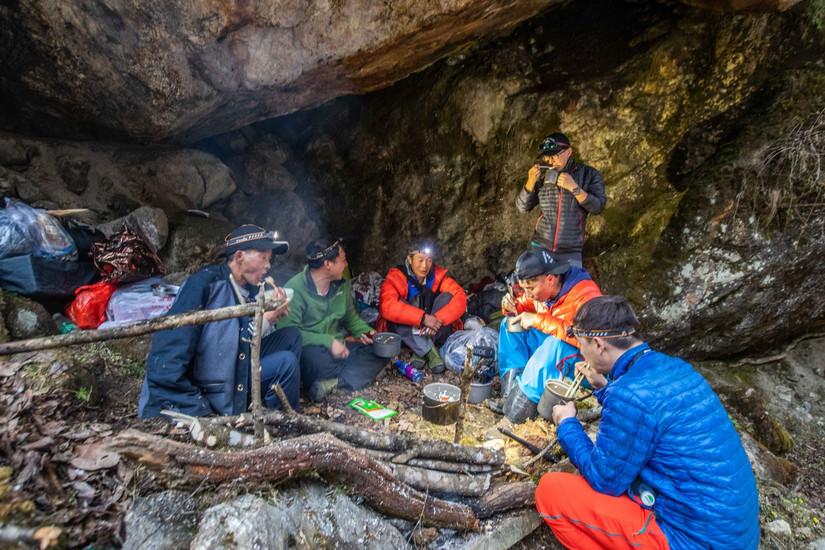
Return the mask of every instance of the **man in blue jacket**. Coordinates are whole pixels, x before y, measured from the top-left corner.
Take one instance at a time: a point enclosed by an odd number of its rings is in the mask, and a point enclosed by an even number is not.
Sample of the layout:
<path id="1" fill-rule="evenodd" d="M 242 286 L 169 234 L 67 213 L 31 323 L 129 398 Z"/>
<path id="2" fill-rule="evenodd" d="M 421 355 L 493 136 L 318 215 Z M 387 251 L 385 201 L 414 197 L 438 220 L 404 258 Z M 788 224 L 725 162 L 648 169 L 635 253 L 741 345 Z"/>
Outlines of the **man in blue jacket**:
<path id="1" fill-rule="evenodd" d="M 542 477 L 536 492 L 537 509 L 565 547 L 581 549 L 597 548 L 756 549 L 759 543 L 758 497 L 753 472 L 738 435 L 720 401 L 703 377 L 684 361 L 653 350 L 637 336 L 638 320 L 626 299 L 616 296 L 602 296 L 589 301 L 578 311 L 571 329 L 587 362 L 577 366 L 594 388 L 604 411 L 594 444 L 576 419 L 575 402 L 554 406 L 553 415 L 559 442 L 581 474 L 551 473 Z"/>
<path id="2" fill-rule="evenodd" d="M 169 409 L 194 416 L 239 414 L 247 410 L 250 398 L 251 317 L 244 317 L 162 331 L 154 335 L 138 407 L 141 418 L 158 417 L 162 409 Z M 259 284 L 269 272 L 272 254 L 284 254 L 288 249 L 288 242 L 275 240 L 276 235 L 254 225 L 243 225 L 226 236 L 224 254 L 226 263 L 204 267 L 184 282 L 168 314 L 175 314 L 207 309 L 216 309 L 256 301 Z M 293 408 L 299 407 L 301 338 L 299 331 L 294 328 L 275 329 L 275 323 L 288 312 L 282 310 L 265 312 L 261 354 L 261 384 L 264 404 L 271 408 L 280 407 L 280 401 L 271 389 L 273 384 L 279 383 Z"/>

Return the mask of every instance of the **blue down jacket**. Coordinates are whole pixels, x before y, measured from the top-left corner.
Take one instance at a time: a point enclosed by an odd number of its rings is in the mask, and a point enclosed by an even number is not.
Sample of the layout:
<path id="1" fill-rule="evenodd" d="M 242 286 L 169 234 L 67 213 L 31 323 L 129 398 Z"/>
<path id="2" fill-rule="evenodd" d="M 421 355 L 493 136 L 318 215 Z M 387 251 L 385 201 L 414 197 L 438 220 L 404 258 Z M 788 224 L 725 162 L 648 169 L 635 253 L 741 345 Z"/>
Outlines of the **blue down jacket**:
<path id="1" fill-rule="evenodd" d="M 247 409 L 250 372 L 250 346 L 248 329 L 251 317 L 212 322 L 204 325 L 191 325 L 154 334 L 147 362 L 147 370 L 138 405 L 139 416 L 143 418 L 157 417 L 162 409 L 170 409 L 194 416 L 239 414 Z M 168 313 L 169 315 L 205 309 L 213 309 L 237 305 L 237 300 L 229 278 L 230 272 L 226 264 L 206 266 L 186 280 Z M 249 288 L 253 300 L 258 289 Z"/>
<path id="2" fill-rule="evenodd" d="M 711 548 L 729 550 L 740 549 L 756 549 L 759 543 L 758 498 L 752 469 L 736 431 L 718 398 L 703 377 L 684 361 L 652 350 L 645 343 L 627 351 L 619 358 L 610 374 L 608 385 L 597 392 L 597 397 L 604 407 L 595 445 L 575 418 L 564 419 L 558 427 L 558 438 L 571 460 L 596 491 L 615 496 L 626 493 L 637 478 L 652 488 L 655 496 L 654 510 L 657 522 L 667 536 L 671 550 Z"/>

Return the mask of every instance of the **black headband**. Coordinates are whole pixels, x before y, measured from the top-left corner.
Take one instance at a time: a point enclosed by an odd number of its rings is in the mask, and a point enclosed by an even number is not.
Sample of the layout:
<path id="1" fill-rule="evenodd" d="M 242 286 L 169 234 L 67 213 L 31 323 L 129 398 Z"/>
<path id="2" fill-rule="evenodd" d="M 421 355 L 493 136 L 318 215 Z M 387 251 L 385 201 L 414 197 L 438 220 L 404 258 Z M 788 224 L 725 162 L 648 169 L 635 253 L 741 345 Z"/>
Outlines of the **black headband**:
<path id="1" fill-rule="evenodd" d="M 330 245 L 326 248 L 316 253 L 311 255 L 307 255 L 306 258 L 308 261 L 312 261 L 322 259 L 326 259 L 330 260 L 335 258 L 329 258 L 328 255 L 332 253 L 334 249 L 342 245 L 341 239 L 337 239 Z"/>
<path id="2" fill-rule="evenodd" d="M 568 337 L 587 337 L 591 338 L 595 337 L 606 338 L 618 338 L 630 336 L 636 333 L 636 329 L 625 330 L 621 331 L 612 329 L 583 329 L 571 326 L 567 329 L 566 333 Z"/>

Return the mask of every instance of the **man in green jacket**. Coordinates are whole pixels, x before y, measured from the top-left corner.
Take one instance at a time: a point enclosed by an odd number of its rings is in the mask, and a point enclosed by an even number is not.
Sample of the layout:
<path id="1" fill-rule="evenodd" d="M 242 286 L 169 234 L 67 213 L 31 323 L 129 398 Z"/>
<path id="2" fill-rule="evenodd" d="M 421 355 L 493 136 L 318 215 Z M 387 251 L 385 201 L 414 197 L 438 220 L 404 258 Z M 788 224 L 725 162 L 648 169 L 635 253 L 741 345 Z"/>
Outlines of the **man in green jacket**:
<path id="1" fill-rule="evenodd" d="M 279 328 L 294 326 L 300 330 L 303 341 L 303 349 L 301 359 L 301 377 L 313 401 L 322 402 L 326 395 L 336 387 L 348 390 L 357 390 L 369 384 L 387 364 L 387 360 L 374 355 L 371 349 L 373 329 L 359 317 L 355 307 L 349 282 L 343 279 L 343 274 L 348 264 L 341 240 L 319 239 L 307 245 L 307 267 L 288 281 L 284 287 L 294 290 L 288 316 L 279 323 Z"/>

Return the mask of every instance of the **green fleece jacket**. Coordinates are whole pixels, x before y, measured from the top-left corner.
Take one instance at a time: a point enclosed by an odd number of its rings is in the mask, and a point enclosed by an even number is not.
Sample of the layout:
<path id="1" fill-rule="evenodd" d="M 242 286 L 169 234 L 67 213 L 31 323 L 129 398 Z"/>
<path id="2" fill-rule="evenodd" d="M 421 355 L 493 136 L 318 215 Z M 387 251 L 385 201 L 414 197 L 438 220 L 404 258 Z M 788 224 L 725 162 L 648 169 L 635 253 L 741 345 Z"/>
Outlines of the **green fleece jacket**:
<path id="1" fill-rule="evenodd" d="M 330 348 L 334 339 L 342 341 L 348 334 L 357 337 L 374 330 L 361 319 L 356 311 L 349 281 L 341 280 L 332 282 L 326 297 L 318 294 L 307 267 L 286 282 L 285 287 L 295 290 L 290 306 L 289 315 L 278 323 L 278 328 L 293 326 L 300 330 L 304 345 L 321 345 Z"/>

